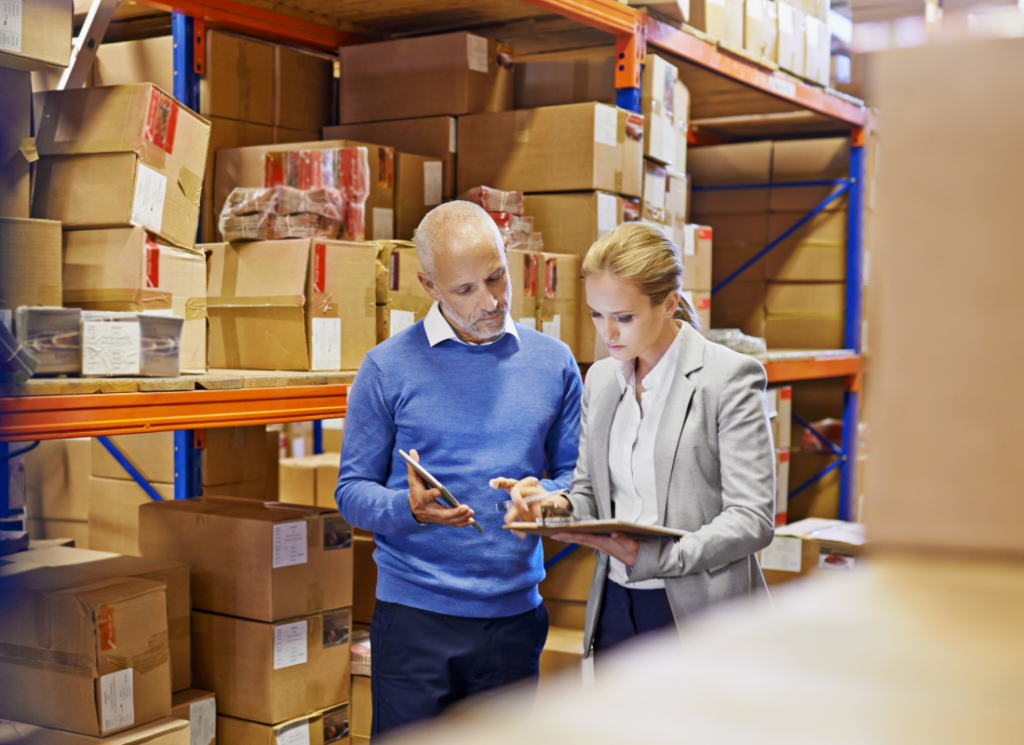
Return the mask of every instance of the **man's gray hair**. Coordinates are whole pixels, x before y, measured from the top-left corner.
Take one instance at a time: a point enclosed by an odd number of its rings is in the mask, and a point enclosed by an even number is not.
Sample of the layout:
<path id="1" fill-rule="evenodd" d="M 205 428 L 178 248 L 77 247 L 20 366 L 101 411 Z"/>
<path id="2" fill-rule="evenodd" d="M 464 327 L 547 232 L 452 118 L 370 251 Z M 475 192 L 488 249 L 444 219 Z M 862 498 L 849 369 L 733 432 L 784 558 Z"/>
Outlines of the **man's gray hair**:
<path id="1" fill-rule="evenodd" d="M 492 236 L 499 251 L 503 250 L 504 242 L 494 221 L 483 208 L 476 204 L 466 201 L 453 201 L 441 205 L 433 209 L 424 217 L 416 231 L 415 242 L 419 260 L 425 274 L 433 281 L 436 277 L 435 251 L 439 246 L 456 254 L 477 244 L 488 236 Z"/>

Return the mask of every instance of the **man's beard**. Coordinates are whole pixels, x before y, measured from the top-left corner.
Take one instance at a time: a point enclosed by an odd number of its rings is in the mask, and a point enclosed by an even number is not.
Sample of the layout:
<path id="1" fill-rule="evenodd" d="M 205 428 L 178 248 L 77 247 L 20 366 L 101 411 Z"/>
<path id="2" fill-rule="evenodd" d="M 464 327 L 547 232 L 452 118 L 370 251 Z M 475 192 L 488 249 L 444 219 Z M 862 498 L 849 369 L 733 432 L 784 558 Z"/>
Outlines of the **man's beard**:
<path id="1" fill-rule="evenodd" d="M 457 327 L 462 333 L 489 341 L 497 339 L 504 334 L 505 319 L 508 312 L 508 306 L 496 309 L 494 313 L 481 316 L 471 322 L 466 320 L 450 306 L 442 295 L 439 304 L 446 318 Z M 487 321 L 497 321 L 500 317 L 501 327 L 497 332 L 491 333 L 478 329 L 477 324 Z"/>

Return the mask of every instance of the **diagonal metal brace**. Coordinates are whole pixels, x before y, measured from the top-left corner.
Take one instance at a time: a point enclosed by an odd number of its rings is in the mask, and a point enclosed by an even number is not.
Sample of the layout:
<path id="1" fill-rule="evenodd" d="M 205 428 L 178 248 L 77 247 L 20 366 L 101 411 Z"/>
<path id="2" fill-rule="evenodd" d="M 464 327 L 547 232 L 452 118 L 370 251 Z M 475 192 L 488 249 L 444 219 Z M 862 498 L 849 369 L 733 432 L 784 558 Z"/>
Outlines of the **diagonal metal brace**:
<path id="1" fill-rule="evenodd" d="M 544 569 L 546 570 L 555 565 L 579 547 L 579 544 L 571 544 L 550 559 L 544 563 Z"/>
<path id="2" fill-rule="evenodd" d="M 820 480 L 829 473 L 838 468 L 846 461 L 845 457 L 836 460 L 816 475 L 806 481 L 795 489 L 789 492 L 788 499 L 791 500 L 805 490 Z"/>
<path id="3" fill-rule="evenodd" d="M 801 426 L 808 430 L 812 435 L 828 448 L 837 456 L 845 459 L 846 455 L 842 450 L 804 419 L 795 413 L 793 413 L 791 418 Z"/>
<path id="4" fill-rule="evenodd" d="M 108 437 L 104 436 L 97 436 L 96 438 L 100 443 L 131 477 L 146 493 L 153 501 L 163 501 L 163 499 L 155 489 L 141 474 Z"/>

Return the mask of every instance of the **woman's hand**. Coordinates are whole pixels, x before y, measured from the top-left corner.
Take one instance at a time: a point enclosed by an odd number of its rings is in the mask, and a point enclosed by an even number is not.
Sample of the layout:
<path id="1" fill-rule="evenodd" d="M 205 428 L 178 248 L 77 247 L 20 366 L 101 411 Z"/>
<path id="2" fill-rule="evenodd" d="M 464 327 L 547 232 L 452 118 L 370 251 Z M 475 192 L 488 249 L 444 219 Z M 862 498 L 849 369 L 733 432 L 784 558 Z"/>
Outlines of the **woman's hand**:
<path id="1" fill-rule="evenodd" d="M 576 533 L 561 533 L 553 535 L 553 539 L 586 546 L 600 551 L 620 561 L 628 567 L 633 567 L 637 557 L 640 545 L 639 541 L 634 540 L 623 534 L 614 531 L 610 536 L 605 536 Z"/>
<path id="2" fill-rule="evenodd" d="M 528 477 L 518 481 L 511 479 L 500 477 L 493 479 L 489 482 L 492 488 L 506 490 L 511 498 L 513 505 L 507 512 L 504 521 L 507 525 L 516 522 L 536 522 L 541 514 L 541 507 L 548 505 L 569 508 L 569 502 L 565 497 L 559 496 L 548 499 L 539 500 L 530 504 L 525 503 L 526 498 L 544 493 L 545 489 L 535 477 Z M 525 534 L 519 531 L 512 531 L 520 538 L 524 538 Z"/>

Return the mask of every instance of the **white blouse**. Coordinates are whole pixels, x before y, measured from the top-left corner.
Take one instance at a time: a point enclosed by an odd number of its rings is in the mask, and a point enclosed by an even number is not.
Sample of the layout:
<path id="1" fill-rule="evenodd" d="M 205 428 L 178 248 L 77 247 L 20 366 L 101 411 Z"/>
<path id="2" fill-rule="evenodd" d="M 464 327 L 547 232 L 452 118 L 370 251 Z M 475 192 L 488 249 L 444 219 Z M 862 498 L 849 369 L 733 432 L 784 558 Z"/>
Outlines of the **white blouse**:
<path id="1" fill-rule="evenodd" d="M 655 478 L 655 439 L 670 387 L 674 379 L 683 336 L 681 325 L 680 331 L 662 358 L 642 381 L 644 389 L 639 405 L 636 398 L 636 359 L 620 362 L 615 373 L 623 392 L 612 423 L 609 450 L 609 466 L 611 481 L 611 498 L 614 505 L 616 519 L 646 526 L 659 525 L 659 514 Z M 614 558 L 610 558 L 609 578 L 618 584 L 634 589 L 661 589 L 665 587 L 664 580 L 654 579 L 633 583 L 629 582 L 626 565 Z"/>

